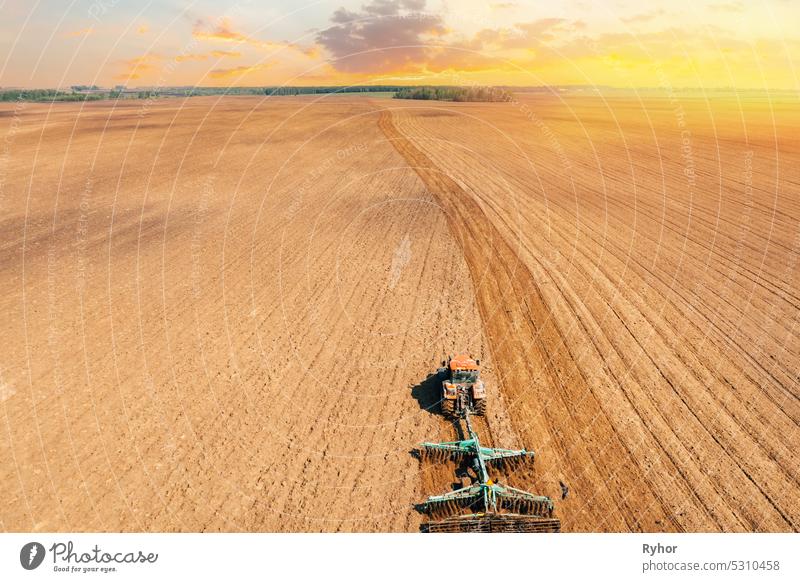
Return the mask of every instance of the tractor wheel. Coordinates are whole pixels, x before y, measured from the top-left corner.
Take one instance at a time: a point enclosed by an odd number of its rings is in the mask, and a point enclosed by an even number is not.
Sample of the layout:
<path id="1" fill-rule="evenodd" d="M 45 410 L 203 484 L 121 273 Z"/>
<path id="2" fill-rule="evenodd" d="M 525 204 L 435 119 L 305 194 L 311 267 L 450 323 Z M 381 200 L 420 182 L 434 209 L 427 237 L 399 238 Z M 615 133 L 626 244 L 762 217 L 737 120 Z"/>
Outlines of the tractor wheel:
<path id="1" fill-rule="evenodd" d="M 479 416 L 485 416 L 486 410 L 486 399 L 480 399 L 475 402 L 475 414 Z"/>
<path id="2" fill-rule="evenodd" d="M 455 401 L 453 400 L 443 399 L 441 404 L 442 410 L 443 415 L 448 418 L 452 418 L 455 413 Z"/>

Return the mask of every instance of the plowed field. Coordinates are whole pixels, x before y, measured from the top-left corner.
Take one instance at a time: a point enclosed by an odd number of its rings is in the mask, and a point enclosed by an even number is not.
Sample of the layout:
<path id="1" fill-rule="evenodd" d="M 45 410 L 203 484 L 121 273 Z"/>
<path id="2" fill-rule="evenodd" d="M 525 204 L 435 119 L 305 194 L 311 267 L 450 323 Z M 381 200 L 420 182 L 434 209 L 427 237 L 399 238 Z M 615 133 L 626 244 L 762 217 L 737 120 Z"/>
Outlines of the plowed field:
<path id="1" fill-rule="evenodd" d="M 800 228 L 800 120 L 790 104 L 751 98 L 587 97 L 519 94 L 513 103 L 432 103 L 339 96 L 324 99 L 235 97 L 56 105 L 18 104 L 0 108 L 0 209 L 0 327 L 6 342 L 0 353 L 0 528 L 11 531 L 417 531 L 422 519 L 412 504 L 453 487 L 452 468 L 420 465 L 409 452 L 421 440 L 452 440 L 455 430 L 437 414 L 436 381 L 427 377 L 447 354 L 465 350 L 482 359 L 490 412 L 478 427 L 487 443 L 537 451 L 535 469 L 508 477 L 515 486 L 553 497 L 564 531 L 793 531 L 800 529 L 799 441 L 800 403 Z M 562 502 L 559 480 L 570 487 Z"/>

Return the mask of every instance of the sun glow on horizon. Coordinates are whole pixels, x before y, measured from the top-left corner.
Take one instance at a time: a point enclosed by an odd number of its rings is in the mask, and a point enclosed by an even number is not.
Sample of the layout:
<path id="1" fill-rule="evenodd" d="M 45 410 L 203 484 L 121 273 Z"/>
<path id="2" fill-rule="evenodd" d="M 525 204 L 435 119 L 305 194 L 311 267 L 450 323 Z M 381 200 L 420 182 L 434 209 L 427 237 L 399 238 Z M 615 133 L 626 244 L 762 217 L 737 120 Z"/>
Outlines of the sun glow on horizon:
<path id="1" fill-rule="evenodd" d="M 721 87 L 770 90 L 798 90 L 800 85 L 793 57 L 800 53 L 800 36 L 792 29 L 800 8 L 782 0 L 765 0 L 756 6 L 732 0 L 708 0 L 704 3 L 655 1 L 646 9 L 632 2 L 592 4 L 572 0 L 544 6 L 530 2 L 463 2 L 457 7 L 433 0 L 377 0 L 318 2 L 298 7 L 284 0 L 265 8 L 249 3 L 214 3 L 204 0 L 182 8 L 160 2 L 145 8 L 124 0 L 100 10 L 74 9 L 64 15 L 52 0 L 44 0 L 37 9 L 17 0 L 10 1 L 2 27 L 4 64 L 0 72 L 1 87 L 64 87 L 75 84 L 146 86 L 242 86 L 395 84 L 594 85 L 621 87 Z"/>

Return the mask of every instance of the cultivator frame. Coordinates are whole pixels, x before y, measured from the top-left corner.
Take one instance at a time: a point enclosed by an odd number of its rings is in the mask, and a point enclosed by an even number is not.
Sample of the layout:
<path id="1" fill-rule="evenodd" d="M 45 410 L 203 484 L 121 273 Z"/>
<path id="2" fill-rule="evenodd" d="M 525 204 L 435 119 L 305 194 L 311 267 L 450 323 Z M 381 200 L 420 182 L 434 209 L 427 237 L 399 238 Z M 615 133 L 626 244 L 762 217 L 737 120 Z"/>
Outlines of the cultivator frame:
<path id="1" fill-rule="evenodd" d="M 422 531 L 435 532 L 560 532 L 560 520 L 553 517 L 554 504 L 549 497 L 536 495 L 493 481 L 488 473 L 488 467 L 515 469 L 525 464 L 533 464 L 535 455 L 532 451 L 482 447 L 470 421 L 470 414 L 467 410 L 463 416 L 469 438 L 460 441 L 437 443 L 422 443 L 419 448 L 421 458 L 436 462 L 459 461 L 470 458 L 477 477 L 476 482 L 469 486 L 445 494 L 432 496 L 417 507 L 420 511 L 427 514 L 432 520 L 422 526 Z M 465 516 L 458 514 L 467 508 L 473 512 Z"/>

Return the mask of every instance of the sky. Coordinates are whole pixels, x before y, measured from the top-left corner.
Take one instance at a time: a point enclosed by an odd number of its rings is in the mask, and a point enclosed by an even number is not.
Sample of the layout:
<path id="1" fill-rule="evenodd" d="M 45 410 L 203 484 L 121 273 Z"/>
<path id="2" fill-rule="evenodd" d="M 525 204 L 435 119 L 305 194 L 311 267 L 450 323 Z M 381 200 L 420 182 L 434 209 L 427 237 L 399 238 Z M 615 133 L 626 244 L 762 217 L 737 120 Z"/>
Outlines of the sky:
<path id="1" fill-rule="evenodd" d="M 85 85 L 142 87 L 163 86 L 265 86 L 378 84 L 505 85 L 587 85 L 619 87 L 726 88 L 800 91 L 800 0 L 526 0 L 333 0 L 0 0 L 0 87 L 52 88 Z"/>

